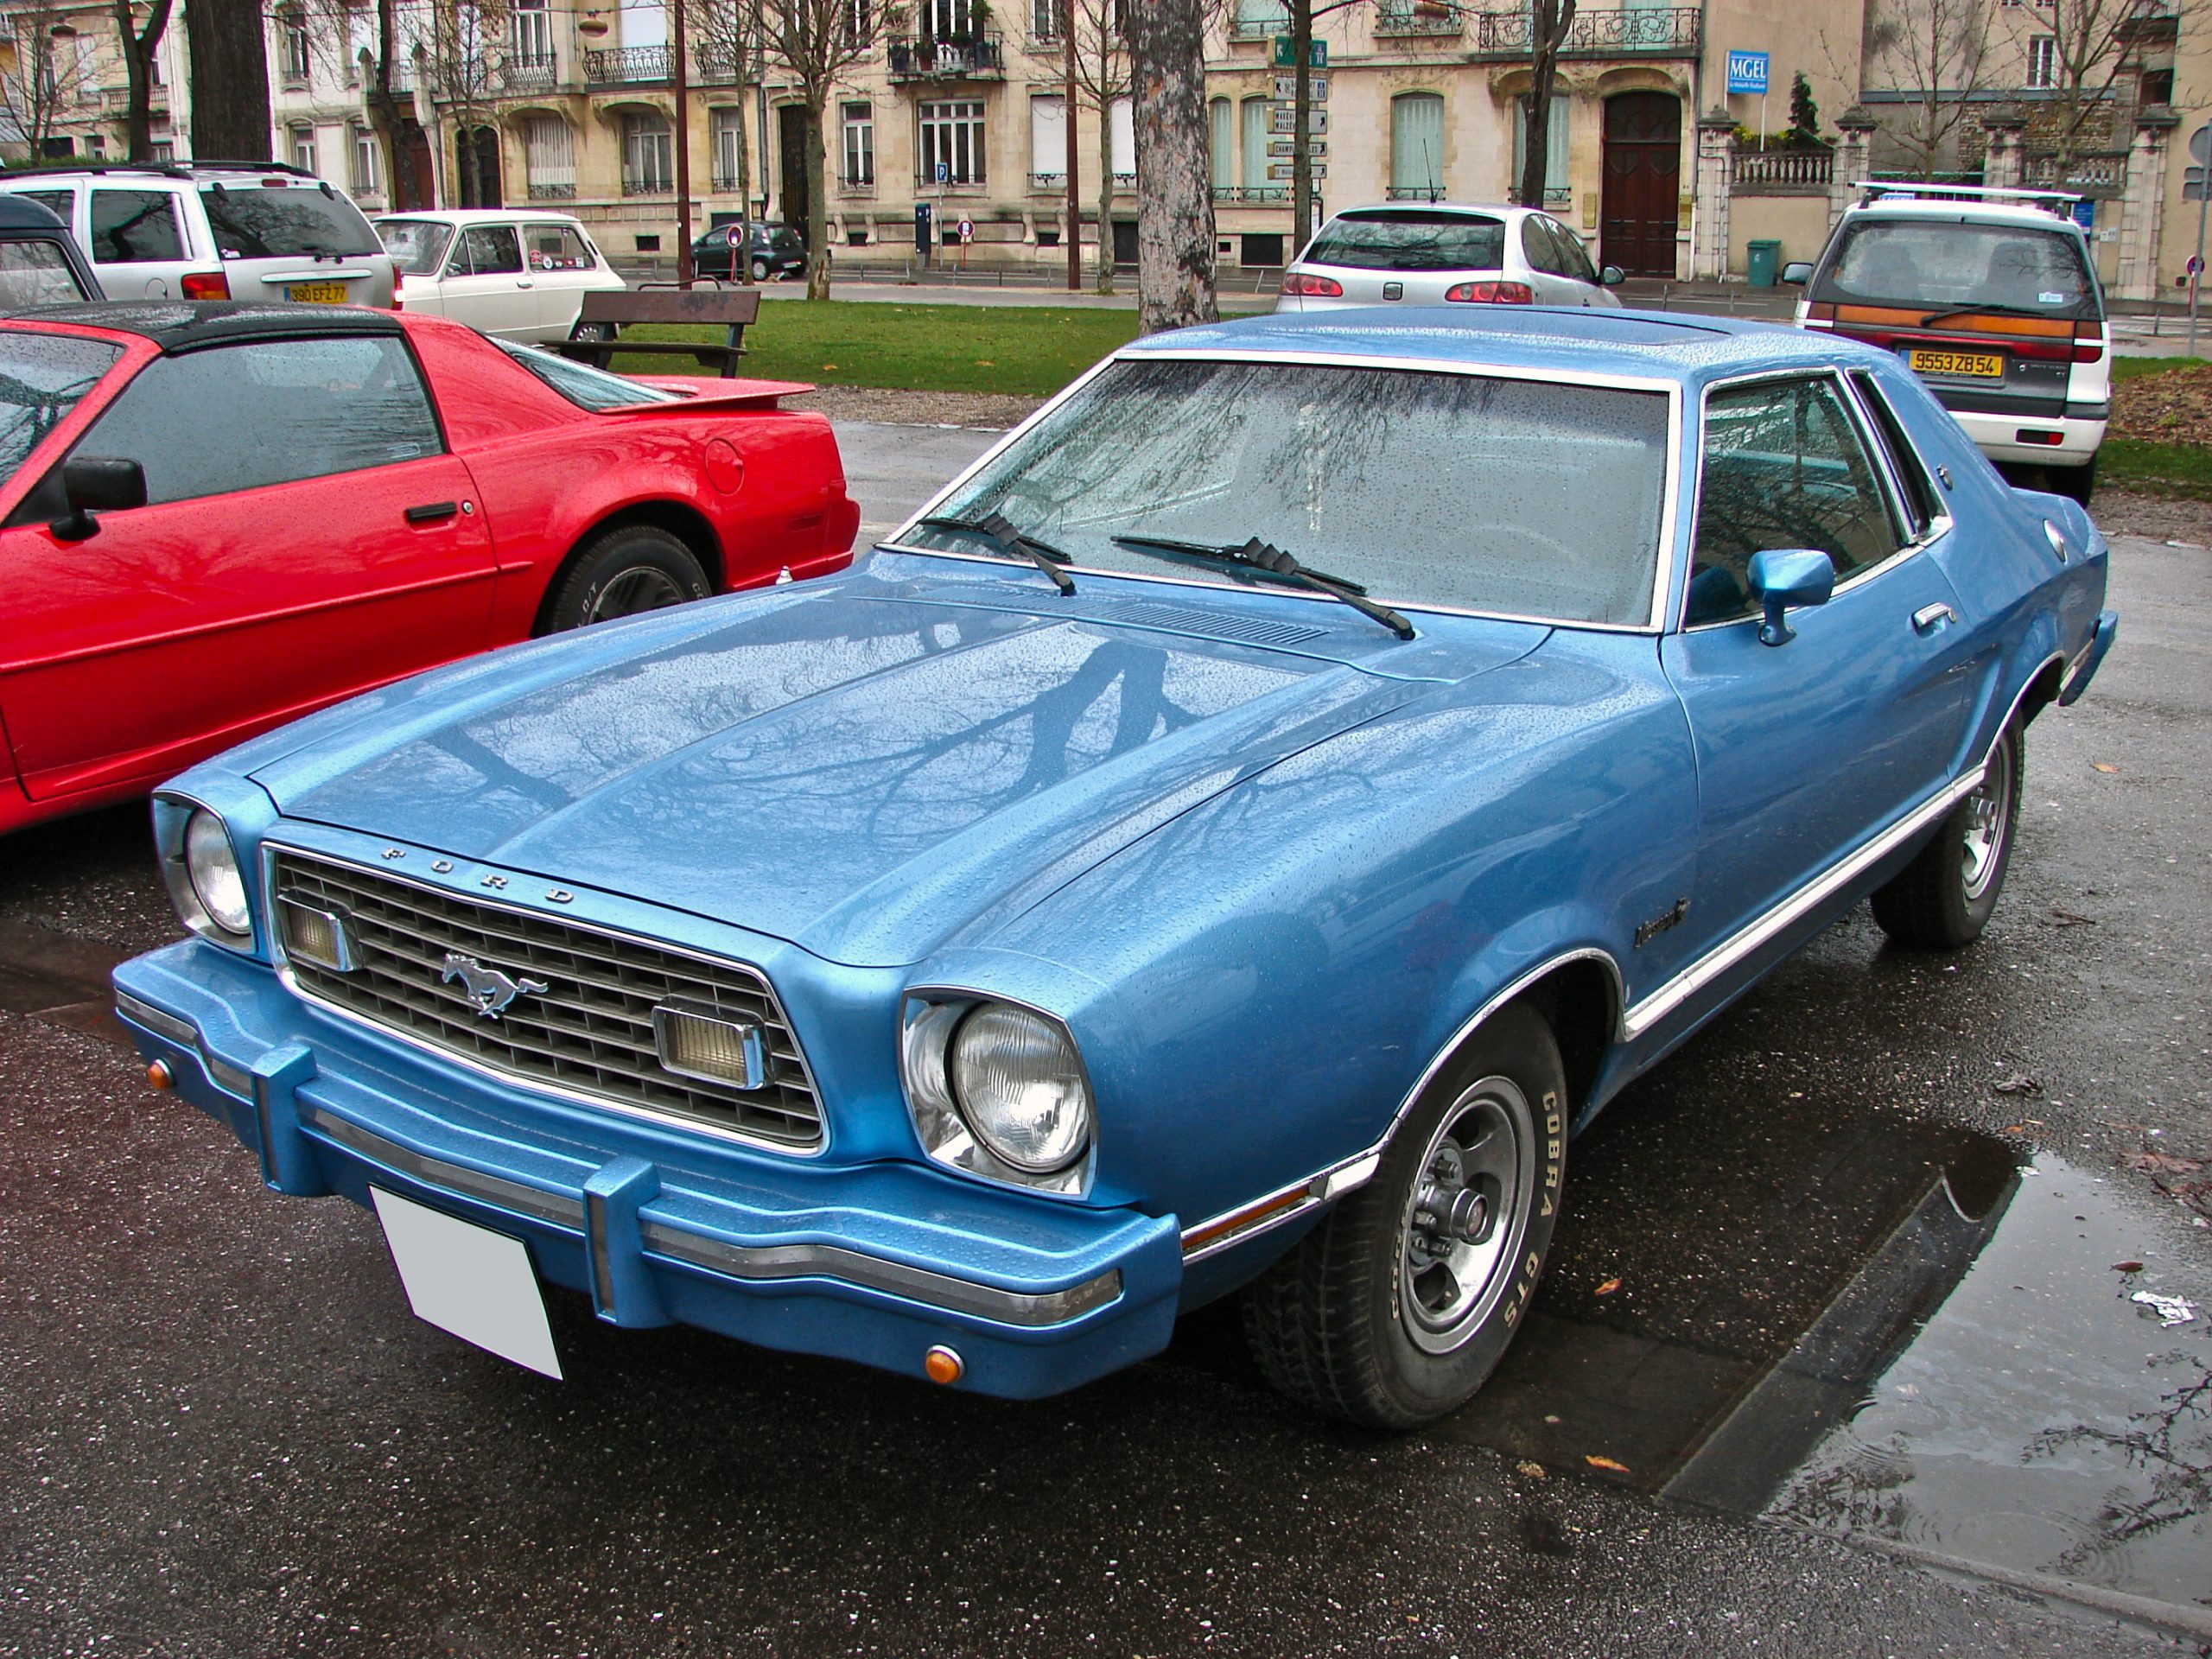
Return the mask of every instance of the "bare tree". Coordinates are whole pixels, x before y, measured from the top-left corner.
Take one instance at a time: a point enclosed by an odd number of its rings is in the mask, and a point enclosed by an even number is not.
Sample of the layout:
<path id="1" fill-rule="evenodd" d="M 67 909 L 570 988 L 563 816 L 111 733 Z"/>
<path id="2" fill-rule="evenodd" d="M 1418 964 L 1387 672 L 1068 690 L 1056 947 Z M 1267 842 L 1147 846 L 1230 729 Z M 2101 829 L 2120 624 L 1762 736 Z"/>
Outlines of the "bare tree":
<path id="1" fill-rule="evenodd" d="M 1878 81 L 1910 100 L 1899 107 L 1908 112 L 1903 121 L 1885 128 L 1888 136 L 1904 150 L 1909 170 L 1929 175 L 1972 115 L 1976 94 L 1988 87 L 1986 73 L 1991 55 L 1987 0 L 1881 0 L 1866 12 L 1861 43 L 1862 83 L 1871 86 Z M 1833 71 L 1838 60 L 1823 33 L 1821 39 Z"/>
<path id="2" fill-rule="evenodd" d="M 74 108 L 98 95 L 92 52 L 66 16 L 57 10 L 43 7 L 10 15 L 16 33 L 13 66 L 0 72 L 0 135 L 23 143 L 34 161 L 43 155 L 47 143 Z"/>
<path id="3" fill-rule="evenodd" d="M 1130 62 L 1139 181 L 1139 306 L 1141 327 L 1147 332 L 1216 321 L 1216 240 L 1205 69 L 1205 0 L 1143 0 L 1125 20 Z"/>
<path id="4" fill-rule="evenodd" d="M 1097 254 L 1096 263 L 1096 291 L 1103 296 L 1114 294 L 1114 255 L 1111 230 L 1115 183 L 1112 127 L 1114 105 L 1130 94 L 1131 86 L 1128 50 L 1120 25 L 1123 0 L 1069 0 L 1070 24 L 1073 30 L 1074 84 L 1081 101 L 1098 115 Z"/>
<path id="5" fill-rule="evenodd" d="M 790 75 L 804 110 L 804 160 L 808 187 L 806 245 L 809 300 L 828 299 L 830 285 L 827 235 L 825 111 L 837 79 L 870 48 L 880 22 L 870 0 L 760 0 L 764 57 Z"/>
<path id="6" fill-rule="evenodd" d="M 172 0 L 150 0 L 143 28 L 137 23 L 130 0 L 113 0 L 113 11 L 126 73 L 125 136 L 127 159 L 137 162 L 152 160 L 151 102 L 158 48 L 169 20 Z"/>
<path id="7" fill-rule="evenodd" d="M 1523 161 L 1517 200 L 1524 206 L 1542 207 L 1548 166 L 1549 111 L 1554 92 L 1558 58 L 1576 15 L 1576 0 L 1529 0 L 1529 17 L 1531 74 L 1530 86 L 1523 112 Z"/>
<path id="8" fill-rule="evenodd" d="M 2056 149 L 2059 182 L 2063 183 L 2095 118 L 2109 110 L 2112 90 L 2118 75 L 2131 59 L 2138 11 L 2137 0 L 2053 0 L 2044 21 L 2053 41 L 2050 72 L 2056 118 L 2051 136 Z"/>
<path id="9" fill-rule="evenodd" d="M 193 68 L 190 89 L 191 127 L 195 153 L 207 156 L 244 161 L 272 160 L 273 133 L 264 12 L 257 0 L 187 0 L 184 16 L 187 41 Z"/>

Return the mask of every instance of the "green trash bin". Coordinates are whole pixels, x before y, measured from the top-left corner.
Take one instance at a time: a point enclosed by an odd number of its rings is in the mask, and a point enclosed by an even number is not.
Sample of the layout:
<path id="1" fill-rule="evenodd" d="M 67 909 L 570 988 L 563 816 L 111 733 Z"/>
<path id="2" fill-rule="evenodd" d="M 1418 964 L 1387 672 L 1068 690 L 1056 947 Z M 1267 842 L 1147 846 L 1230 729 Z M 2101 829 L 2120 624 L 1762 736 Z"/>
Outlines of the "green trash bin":
<path id="1" fill-rule="evenodd" d="M 1747 243 L 1748 281 L 1752 287 L 1770 288 L 1777 284 L 1780 262 L 1781 242 L 1775 239 L 1754 239 Z"/>

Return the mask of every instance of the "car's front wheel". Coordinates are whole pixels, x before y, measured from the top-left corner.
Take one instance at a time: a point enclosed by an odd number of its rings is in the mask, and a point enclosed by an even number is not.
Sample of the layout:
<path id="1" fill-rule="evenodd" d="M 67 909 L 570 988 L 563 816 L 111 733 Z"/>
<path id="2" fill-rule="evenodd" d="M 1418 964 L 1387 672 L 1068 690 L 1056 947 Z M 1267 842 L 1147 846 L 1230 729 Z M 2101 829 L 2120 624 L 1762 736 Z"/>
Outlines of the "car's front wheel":
<path id="1" fill-rule="evenodd" d="M 1423 1094 L 1393 1137 L 1373 1179 L 1347 1198 L 1245 1294 L 1246 1333 L 1262 1371 L 1278 1389 L 1317 1411 L 1377 1427 L 1410 1428 L 1448 1413 L 1471 1397 L 1497 1364 L 1528 1307 L 1555 1227 L 1565 1162 L 1567 1097 L 1562 1062 L 1549 1028 L 1532 1009 L 1515 1005 L 1490 1020 Z"/>
<path id="2" fill-rule="evenodd" d="M 2024 754 L 2022 731 L 2017 721 L 2009 725 L 1990 753 L 1980 785 L 1947 817 L 1935 836 L 1905 868 L 1872 895 L 1872 912 L 1878 925 L 1898 944 L 1921 948 L 1948 950 L 1960 948 L 1979 938 L 1996 906 L 2009 863 L 2021 797 Z"/>
<path id="3" fill-rule="evenodd" d="M 556 594 L 548 616 L 546 632 L 557 632 L 639 613 L 705 597 L 712 589 L 698 557 L 671 533 L 650 524 L 632 524 L 610 530 L 586 546 L 575 560 Z"/>

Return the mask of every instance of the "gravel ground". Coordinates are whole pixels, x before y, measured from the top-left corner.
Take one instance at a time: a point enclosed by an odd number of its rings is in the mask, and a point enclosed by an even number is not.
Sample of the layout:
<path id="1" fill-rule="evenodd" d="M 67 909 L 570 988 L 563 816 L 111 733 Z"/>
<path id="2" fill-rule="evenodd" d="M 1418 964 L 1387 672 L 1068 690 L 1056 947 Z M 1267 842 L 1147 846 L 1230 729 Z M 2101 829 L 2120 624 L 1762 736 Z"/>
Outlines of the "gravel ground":
<path id="1" fill-rule="evenodd" d="M 1014 395 L 899 391 L 878 389 L 830 387 L 786 400 L 786 406 L 817 410 L 838 421 L 860 421 L 886 424 L 1002 429 L 1012 426 L 1040 405 L 1044 399 Z"/>
<path id="2" fill-rule="evenodd" d="M 2212 501 L 2159 496 L 2107 488 L 2096 493 L 2091 513 L 2107 537 L 2131 536 L 2172 545 L 2204 549 L 2212 548 Z"/>

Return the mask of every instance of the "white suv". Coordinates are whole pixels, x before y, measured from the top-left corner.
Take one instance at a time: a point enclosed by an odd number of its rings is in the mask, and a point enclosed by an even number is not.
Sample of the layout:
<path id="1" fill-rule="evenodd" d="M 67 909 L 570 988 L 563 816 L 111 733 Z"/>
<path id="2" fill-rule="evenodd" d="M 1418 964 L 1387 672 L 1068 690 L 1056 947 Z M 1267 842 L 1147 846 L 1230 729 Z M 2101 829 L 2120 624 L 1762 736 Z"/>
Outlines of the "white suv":
<path id="1" fill-rule="evenodd" d="M 2058 193 L 1918 183 L 1860 182 L 1860 200 L 1845 212 L 1816 264 L 1787 266 L 1783 278 L 1806 286 L 1795 314 L 1798 327 L 1834 332 L 1899 353 L 1993 461 L 2041 466 L 2053 487 L 2087 505 L 2110 410 L 2111 350 L 2103 297 L 2087 239 L 2070 213 L 2079 197 Z"/>
<path id="2" fill-rule="evenodd" d="M 343 192 L 314 175 L 280 163 L 181 162 L 0 175 L 0 190 L 38 201 L 62 218 L 88 256 L 108 299 L 230 299 L 393 306 L 397 285 L 393 262 L 359 209 Z"/>

